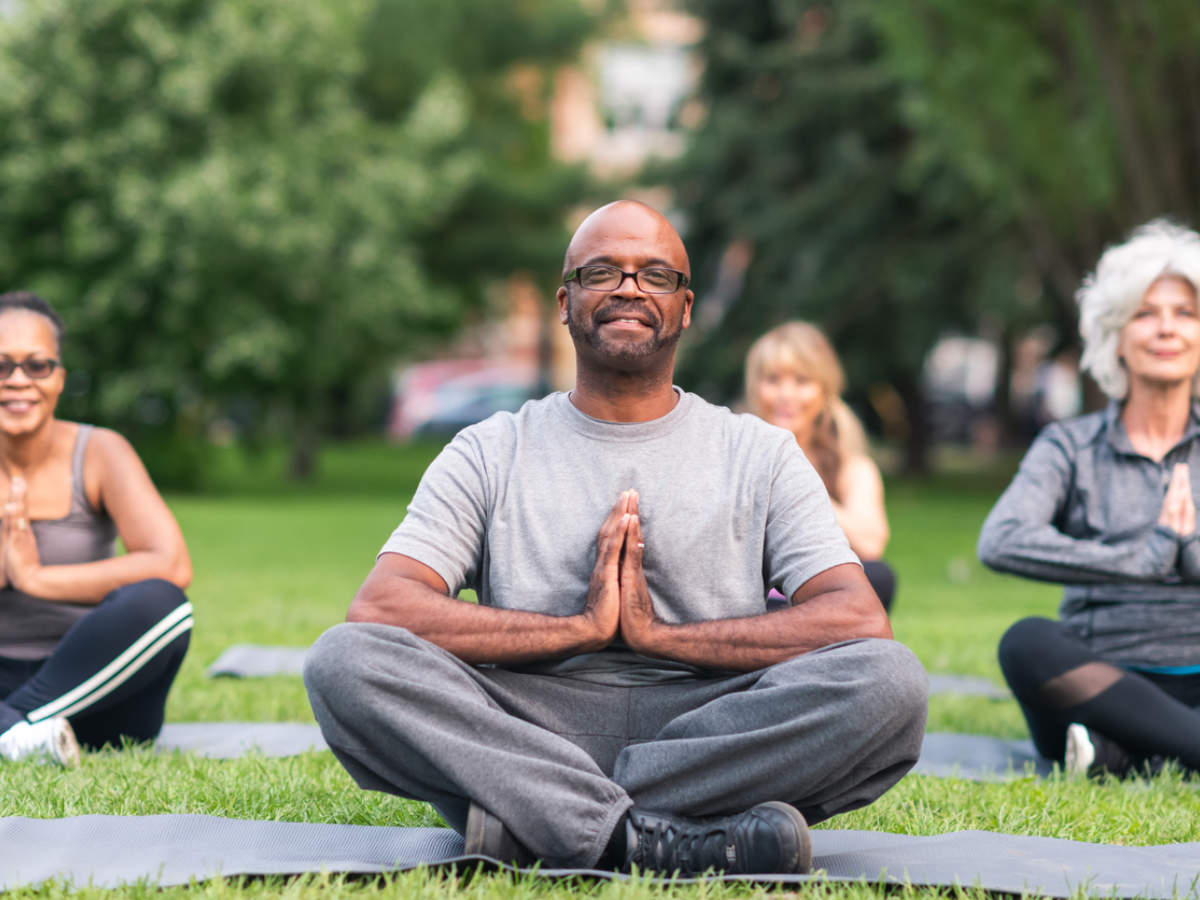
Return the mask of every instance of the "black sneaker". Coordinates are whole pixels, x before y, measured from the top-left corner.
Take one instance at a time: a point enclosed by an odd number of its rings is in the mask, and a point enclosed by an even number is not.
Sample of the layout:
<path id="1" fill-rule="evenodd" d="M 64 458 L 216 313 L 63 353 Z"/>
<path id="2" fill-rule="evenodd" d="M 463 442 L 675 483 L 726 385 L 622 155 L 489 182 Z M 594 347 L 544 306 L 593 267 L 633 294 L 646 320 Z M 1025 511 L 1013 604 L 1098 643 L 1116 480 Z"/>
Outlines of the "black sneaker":
<path id="1" fill-rule="evenodd" d="M 803 873 L 811 868 L 811 842 L 807 825 L 800 812 L 788 804 L 773 801 L 758 805 L 738 815 L 711 819 L 695 819 L 636 809 L 630 810 L 626 827 L 627 848 L 625 866 L 665 874 L 696 875 L 712 870 L 738 874 Z"/>
<path id="2" fill-rule="evenodd" d="M 522 868 L 532 865 L 536 860 L 534 854 L 517 841 L 501 820 L 476 803 L 470 804 L 464 837 L 464 850 L 467 855 L 485 857 L 495 861 Z"/>
<path id="3" fill-rule="evenodd" d="M 1134 769 L 1137 759 L 1114 741 L 1079 723 L 1072 723 L 1067 729 L 1064 767 L 1067 775 L 1074 777 L 1084 776 L 1095 779 L 1110 775 L 1120 778 L 1128 776 Z"/>

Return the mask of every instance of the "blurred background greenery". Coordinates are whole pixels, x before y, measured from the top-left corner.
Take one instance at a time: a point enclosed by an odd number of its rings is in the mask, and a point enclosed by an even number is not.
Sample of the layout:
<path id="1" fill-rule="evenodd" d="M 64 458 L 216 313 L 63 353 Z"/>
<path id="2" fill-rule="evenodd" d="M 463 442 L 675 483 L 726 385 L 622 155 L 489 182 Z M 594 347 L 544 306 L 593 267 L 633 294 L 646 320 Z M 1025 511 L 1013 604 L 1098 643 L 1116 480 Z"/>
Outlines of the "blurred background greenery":
<path id="1" fill-rule="evenodd" d="M 938 442 L 951 437 L 981 449 L 1021 444 L 1043 418 L 1029 374 L 1077 350 L 1073 292 L 1103 247 L 1154 216 L 1200 221 L 1200 22 L 1193 0 L 961 3 L 950 0 L 625 0 L 42 0 L 0 1 L 0 289 L 33 289 L 59 307 L 67 321 L 69 385 L 61 413 L 122 429 L 137 445 L 160 484 L 181 489 L 215 484 L 229 452 L 285 451 L 293 476 L 311 476 L 323 443 L 350 436 L 411 433 L 396 410 L 419 386 L 417 365 L 450 358 L 476 380 L 464 409 L 516 372 L 504 401 L 570 384 L 571 363 L 551 310 L 565 239 L 584 210 L 616 196 L 636 196 L 668 210 L 690 244 L 697 295 L 695 324 L 681 348 L 678 383 L 717 402 L 737 403 L 744 351 L 757 334 L 788 318 L 809 318 L 827 329 L 847 364 L 851 400 L 906 471 L 927 470 Z M 931 358 L 951 335 L 963 337 L 960 362 L 931 377 Z"/>

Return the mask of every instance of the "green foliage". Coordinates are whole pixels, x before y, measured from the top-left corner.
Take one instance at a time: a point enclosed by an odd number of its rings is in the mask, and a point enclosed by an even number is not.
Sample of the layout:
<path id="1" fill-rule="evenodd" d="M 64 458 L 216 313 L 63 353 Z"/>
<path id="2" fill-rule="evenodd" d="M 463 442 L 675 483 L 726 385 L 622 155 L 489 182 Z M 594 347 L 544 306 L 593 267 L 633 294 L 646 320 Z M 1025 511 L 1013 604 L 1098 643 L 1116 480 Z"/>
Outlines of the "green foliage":
<path id="1" fill-rule="evenodd" d="M 947 329 L 970 324 L 983 298 L 975 289 L 985 242 L 993 236 L 986 221 L 966 229 L 959 179 L 944 168 L 928 167 L 915 179 L 906 163 L 913 139 L 899 117 L 897 80 L 885 63 L 873 17 L 876 4 L 846 0 L 835 5 L 801 0 L 748 4 L 716 0 L 694 0 L 689 5 L 708 28 L 700 49 L 706 68 L 699 92 L 709 112 L 674 177 L 689 224 L 689 243 L 708 284 L 697 312 L 700 341 L 690 346 L 683 370 L 719 397 L 739 394 L 741 364 L 750 341 L 786 319 L 802 318 L 821 323 L 844 357 L 855 390 L 863 391 L 876 382 L 892 383 L 905 400 L 916 439 L 920 437 L 919 370 L 928 347 Z M 722 293 L 723 272 L 717 266 L 727 248 L 739 242 L 751 250 L 740 286 Z"/>
<path id="2" fill-rule="evenodd" d="M 510 229 L 522 223 L 559 248 L 559 221 L 578 179 L 548 160 L 544 116 L 519 111 L 509 72 L 520 60 L 536 68 L 574 53 L 584 29 L 574 0 L 497 5 L 489 15 L 500 54 L 482 55 L 463 42 L 488 4 L 377 0 L 288 4 L 270 0 L 161 0 L 53 0 L 20 5 L 18 16 L 0 23 L 0 270 L 5 284 L 36 290 L 60 307 L 73 333 L 66 360 L 75 375 L 63 412 L 122 427 L 151 450 L 163 442 L 166 457 L 202 440 L 205 427 L 217 416 L 231 416 L 242 433 L 259 434 L 274 424 L 307 443 L 348 409 L 364 384 L 379 389 L 385 364 L 449 335 L 482 300 L 482 282 L 544 259 Z M 540 42 L 520 49 L 518 37 L 545 13 Z M 423 48 L 389 70 L 397 45 Z M 203 462 L 182 456 L 182 476 Z"/>
<path id="3" fill-rule="evenodd" d="M 1065 4 L 1033 0 L 970 7 L 945 0 L 922 0 L 904 7 L 880 3 L 876 17 L 886 48 L 887 64 L 900 78 L 903 116 L 916 139 L 908 174 L 915 179 L 930 167 L 950 166 L 970 188 L 976 208 L 990 210 L 1018 240 L 1024 266 L 1041 281 L 1049 297 L 1042 310 L 1069 340 L 1075 330 L 1072 298 L 1082 274 L 1092 267 L 1103 246 L 1152 217 L 1170 215 L 1195 225 L 1200 216 L 1200 110 L 1182 87 L 1200 82 L 1196 48 L 1200 41 L 1200 23 L 1189 0 L 1160 0 L 1136 4 L 1105 2 Z"/>
<path id="4" fill-rule="evenodd" d="M 448 146 L 480 155 L 486 161 L 463 191 L 451 198 L 444 215 L 418 235 L 423 260 L 432 277 L 461 286 L 478 304 L 487 282 L 522 269 L 553 280 L 566 239 L 563 208 L 577 202 L 584 183 L 580 169 L 559 165 L 550 158 L 548 107 L 552 89 L 551 67 L 572 60 L 597 23 L 576 0 L 532 0 L 520 3 L 497 3 L 486 0 L 378 0 L 362 32 L 365 61 L 357 91 L 374 118 L 384 121 L 402 119 L 419 97 L 414 92 L 433 72 L 455 80 L 469 109 L 469 125 Z"/>
<path id="5" fill-rule="evenodd" d="M 1104 246 L 1151 217 L 1169 214 L 1194 224 L 1200 221 L 1200 109 L 1186 86 L 1200 84 L 1200 21 L 1190 0 L 1064 4 L 1041 0 L 978 4 L 931 0 L 903 3 L 813 0 L 737 3 L 730 0 L 688 0 L 708 30 L 698 50 L 706 65 L 698 95 L 709 111 L 673 181 L 689 224 L 689 244 L 701 270 L 697 338 L 684 362 L 685 377 L 717 396 L 736 397 L 743 351 L 759 333 L 787 318 L 808 318 L 824 326 L 845 358 L 853 392 L 886 381 L 905 399 L 913 442 L 920 439 L 922 400 L 916 380 L 925 353 L 947 331 L 984 332 L 1010 343 L 1029 326 L 1049 321 L 1064 346 L 1077 340 L 1073 292 Z M 740 284 L 718 262 L 739 241 L 753 252 Z M 1007 371 L 998 380 L 1000 414 L 1006 414 Z"/>

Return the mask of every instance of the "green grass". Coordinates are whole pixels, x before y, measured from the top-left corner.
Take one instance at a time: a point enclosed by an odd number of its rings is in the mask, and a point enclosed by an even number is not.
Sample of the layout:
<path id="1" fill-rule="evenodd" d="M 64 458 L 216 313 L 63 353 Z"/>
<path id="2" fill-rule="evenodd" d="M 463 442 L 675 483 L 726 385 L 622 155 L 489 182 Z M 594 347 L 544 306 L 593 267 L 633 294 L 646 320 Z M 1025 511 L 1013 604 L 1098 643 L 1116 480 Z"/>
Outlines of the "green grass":
<path id="1" fill-rule="evenodd" d="M 190 592 L 197 613 L 192 648 L 169 699 L 168 721 L 237 720 L 313 721 L 299 678 L 207 679 L 204 670 L 229 645 L 242 642 L 304 646 L 337 621 L 390 531 L 402 516 L 414 485 L 435 447 L 400 448 L 376 443 L 329 449 L 314 484 L 289 485 L 280 478 L 281 456 L 268 454 L 252 466 L 232 455 L 223 463 L 206 494 L 168 497 L 188 539 L 197 575 Z M 242 818 L 394 825 L 441 824 L 429 806 L 358 789 L 329 753 L 311 753 L 288 759 L 245 758 L 225 761 L 128 749 L 86 755 L 82 767 L 69 772 L 31 764 L 0 765 L 0 816 L 54 817 L 87 814 L 197 813 Z M 994 654 L 1003 629 L 1024 614 L 1054 615 L 1059 589 L 989 573 L 976 561 L 974 547 L 979 525 L 1008 475 L 1004 466 L 977 473 L 961 467 L 927 482 L 890 479 L 887 494 L 894 535 L 888 556 L 898 571 L 899 585 L 893 619 L 896 636 L 914 649 L 930 671 L 981 675 L 1003 684 Z M 1200 792 L 1173 771 L 1149 781 L 1094 783 L 1030 777 L 996 785 L 910 775 L 874 805 L 821 825 L 931 835 L 968 828 L 1120 844 L 1148 844 L 1200 840 Z M 128 898 L 182 894 L 219 898 L 306 897 L 336 898 L 378 893 L 382 885 L 395 896 L 660 898 L 764 897 L 764 890 L 750 886 L 545 883 L 499 873 L 478 877 L 418 871 L 377 880 L 325 876 L 217 881 L 164 891 L 138 884 L 115 893 Z M 938 696 L 931 703 L 930 729 L 1025 737 L 1024 723 L 1014 701 Z M 891 890 L 869 885 L 830 885 L 804 891 L 848 899 L 890 895 L 979 897 L 979 890 Z M 15 897 L 54 897 L 67 891 L 65 885 L 13 891 Z M 86 888 L 73 897 L 99 893 Z"/>

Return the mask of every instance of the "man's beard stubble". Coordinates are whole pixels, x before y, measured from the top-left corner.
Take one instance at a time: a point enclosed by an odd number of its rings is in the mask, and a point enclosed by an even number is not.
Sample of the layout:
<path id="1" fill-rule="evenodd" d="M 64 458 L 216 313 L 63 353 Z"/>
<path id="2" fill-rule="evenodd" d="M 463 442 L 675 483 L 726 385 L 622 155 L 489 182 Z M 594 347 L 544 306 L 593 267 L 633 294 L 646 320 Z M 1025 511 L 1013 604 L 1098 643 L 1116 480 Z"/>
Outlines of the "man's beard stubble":
<path id="1" fill-rule="evenodd" d="M 586 344 L 602 356 L 618 361 L 630 362 L 647 358 L 677 344 L 681 336 L 682 327 L 677 327 L 672 333 L 664 333 L 663 321 L 656 318 L 650 324 L 650 334 L 641 340 L 629 338 L 618 340 L 607 339 L 599 332 L 604 323 L 600 321 L 620 316 L 621 309 L 610 306 L 600 307 L 593 312 L 588 322 L 581 321 L 577 306 L 568 309 L 568 331 L 575 344 Z M 640 317 L 647 317 L 643 311 Z"/>

